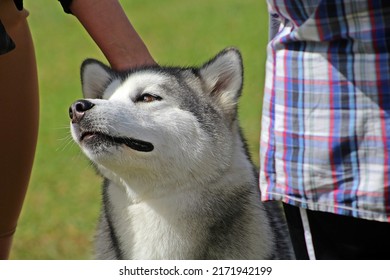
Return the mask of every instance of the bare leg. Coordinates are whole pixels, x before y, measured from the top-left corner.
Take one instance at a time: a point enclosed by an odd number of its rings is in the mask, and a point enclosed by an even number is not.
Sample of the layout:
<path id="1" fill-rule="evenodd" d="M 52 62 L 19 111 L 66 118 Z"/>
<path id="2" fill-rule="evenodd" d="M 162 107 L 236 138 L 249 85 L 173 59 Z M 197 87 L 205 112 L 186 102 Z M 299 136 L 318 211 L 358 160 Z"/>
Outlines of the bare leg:
<path id="1" fill-rule="evenodd" d="M 26 11 L 18 11 L 11 0 L 1 0 L 0 5 L 0 18 L 7 32 L 16 44 L 16 48 L 9 53 L 0 56 L 0 259 L 8 259 L 13 235 L 15 231 L 29 181 L 34 157 L 38 130 L 39 107 L 37 74 L 34 49 L 26 18 L 28 14 Z"/>

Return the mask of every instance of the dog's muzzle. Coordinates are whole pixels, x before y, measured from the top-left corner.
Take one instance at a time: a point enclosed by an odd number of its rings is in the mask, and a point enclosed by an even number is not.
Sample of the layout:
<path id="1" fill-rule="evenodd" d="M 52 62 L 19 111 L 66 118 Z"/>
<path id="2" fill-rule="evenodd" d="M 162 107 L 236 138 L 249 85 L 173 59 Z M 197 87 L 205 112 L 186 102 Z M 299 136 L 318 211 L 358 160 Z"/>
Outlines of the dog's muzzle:
<path id="1" fill-rule="evenodd" d="M 109 142 L 112 142 L 119 145 L 123 144 L 132 149 L 142 152 L 150 152 L 154 150 L 154 147 L 152 143 L 137 139 L 125 137 L 115 137 L 108 135 L 103 134 L 99 132 L 93 132 L 83 133 L 80 140 L 82 141 L 86 134 L 93 135 L 102 140 L 103 139 Z M 88 110 L 92 109 L 96 105 L 91 102 L 83 99 L 84 100 L 78 100 L 71 105 L 69 109 L 69 116 L 71 120 L 72 124 L 79 124 L 85 115 Z"/>

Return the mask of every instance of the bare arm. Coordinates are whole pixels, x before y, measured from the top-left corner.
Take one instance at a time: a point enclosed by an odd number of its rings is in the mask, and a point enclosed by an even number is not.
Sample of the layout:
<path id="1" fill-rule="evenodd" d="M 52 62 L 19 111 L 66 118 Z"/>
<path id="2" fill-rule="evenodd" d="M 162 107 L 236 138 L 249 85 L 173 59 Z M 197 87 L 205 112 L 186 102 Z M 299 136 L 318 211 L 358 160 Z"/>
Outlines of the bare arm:
<path id="1" fill-rule="evenodd" d="M 144 43 L 133 27 L 123 10 L 118 0 L 73 0 L 70 8 L 72 12 L 78 19 L 102 51 L 113 68 L 117 70 L 122 70 L 139 66 L 150 65 L 156 64 Z"/>

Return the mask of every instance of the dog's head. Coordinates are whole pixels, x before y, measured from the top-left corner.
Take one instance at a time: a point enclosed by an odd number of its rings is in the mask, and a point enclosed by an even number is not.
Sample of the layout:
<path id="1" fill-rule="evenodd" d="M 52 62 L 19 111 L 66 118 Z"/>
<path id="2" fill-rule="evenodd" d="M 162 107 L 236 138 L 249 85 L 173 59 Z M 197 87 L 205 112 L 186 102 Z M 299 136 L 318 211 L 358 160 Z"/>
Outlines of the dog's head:
<path id="1" fill-rule="evenodd" d="M 124 72 L 117 72 L 97 61 L 89 59 L 84 62 L 81 68 L 82 88 L 85 99 L 79 100 L 72 104 L 69 110 L 72 136 L 87 156 L 101 169 L 114 172 L 120 176 L 137 177 L 147 176 L 157 179 L 174 177 L 176 181 L 180 178 L 184 180 L 200 177 L 204 180 L 211 180 L 228 167 L 233 153 L 233 143 L 236 132 L 237 102 L 241 92 L 243 72 L 241 56 L 237 49 L 230 48 L 224 50 L 199 68 L 160 67 L 150 67 Z"/>

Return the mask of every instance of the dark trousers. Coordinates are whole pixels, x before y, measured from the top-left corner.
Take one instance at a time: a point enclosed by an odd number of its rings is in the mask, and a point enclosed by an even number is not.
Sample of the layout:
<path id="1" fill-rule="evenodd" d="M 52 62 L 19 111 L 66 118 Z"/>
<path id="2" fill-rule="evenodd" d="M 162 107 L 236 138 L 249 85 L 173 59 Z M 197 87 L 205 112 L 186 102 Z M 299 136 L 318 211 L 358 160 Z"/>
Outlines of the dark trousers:
<path id="1" fill-rule="evenodd" d="M 314 248 L 315 259 L 332 260 L 339 260 L 343 259 L 356 260 L 361 259 L 366 260 L 381 259 L 390 260 L 390 223 L 365 220 L 351 217 L 316 211 L 302 210 L 306 212 L 302 220 L 301 209 L 284 203 L 284 209 L 295 253 L 297 259 L 304 260 L 309 259 L 309 249 Z M 307 231 L 305 236 L 305 228 L 310 230 L 311 242 Z"/>

